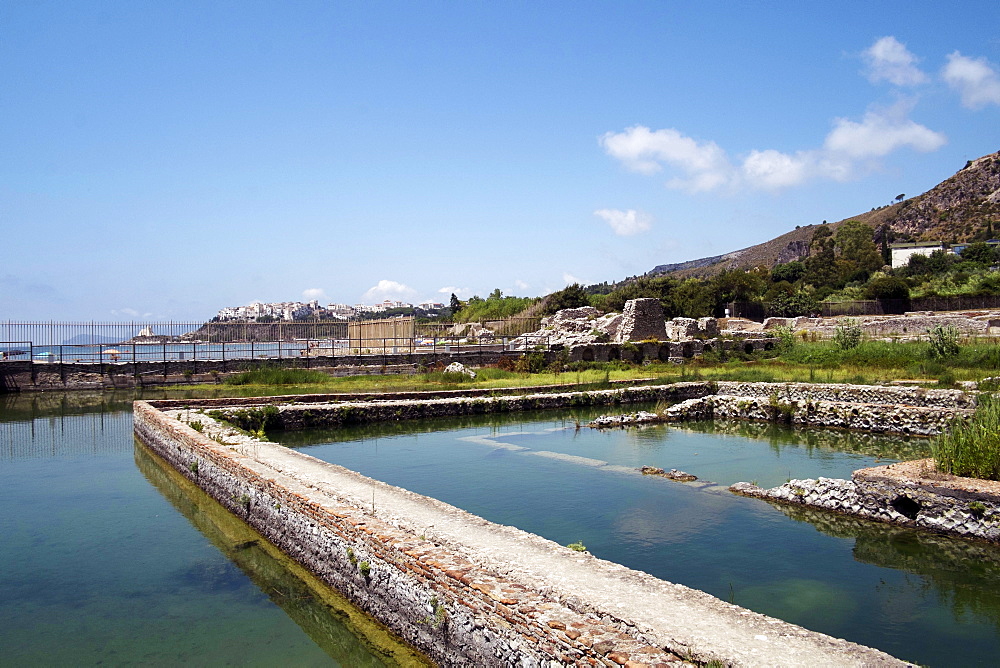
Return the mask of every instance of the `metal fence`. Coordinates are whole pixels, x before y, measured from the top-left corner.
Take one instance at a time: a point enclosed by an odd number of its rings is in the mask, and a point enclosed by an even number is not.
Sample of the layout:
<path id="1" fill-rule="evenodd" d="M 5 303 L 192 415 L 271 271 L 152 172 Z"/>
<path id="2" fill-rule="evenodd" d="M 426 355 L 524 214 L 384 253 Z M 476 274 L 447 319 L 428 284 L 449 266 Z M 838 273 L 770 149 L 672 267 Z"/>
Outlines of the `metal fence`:
<path id="1" fill-rule="evenodd" d="M 958 297 L 928 297 L 908 299 L 892 299 L 845 301 L 841 302 L 821 302 L 818 306 L 818 315 L 826 317 L 877 315 L 898 315 L 910 311 L 959 311 L 1000 309 L 1000 296 L 962 296 Z M 734 302 L 726 305 L 732 316 L 761 321 L 768 317 L 782 315 L 768 308 L 766 304 L 759 302 Z"/>
<path id="2" fill-rule="evenodd" d="M 513 319 L 488 323 L 487 331 L 474 336 L 465 332 L 457 334 L 453 323 L 428 323 L 417 325 L 411 317 L 384 320 L 347 321 L 257 322 L 85 322 L 0 322 L 0 361 L 20 361 L 97 364 L 135 362 L 258 360 L 349 356 L 462 351 L 473 347 L 483 350 L 527 349 L 547 344 L 547 337 L 531 337 L 522 333 L 537 329 L 538 319 Z"/>

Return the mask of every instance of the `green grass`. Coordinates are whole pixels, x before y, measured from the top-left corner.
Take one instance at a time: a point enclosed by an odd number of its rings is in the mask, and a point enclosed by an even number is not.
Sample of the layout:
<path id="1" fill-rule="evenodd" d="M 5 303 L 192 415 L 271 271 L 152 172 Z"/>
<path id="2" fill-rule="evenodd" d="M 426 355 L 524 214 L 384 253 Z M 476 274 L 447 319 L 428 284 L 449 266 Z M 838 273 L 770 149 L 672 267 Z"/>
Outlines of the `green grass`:
<path id="1" fill-rule="evenodd" d="M 716 353 L 680 365 L 658 362 L 642 365 L 619 361 L 606 363 L 575 362 L 568 364 L 568 371 L 559 372 L 536 365 L 542 373 L 530 373 L 487 367 L 476 369 L 476 380 L 462 374 L 435 372 L 407 375 L 388 374 L 342 377 L 333 377 L 317 370 L 264 367 L 227 377 L 224 385 L 210 389 L 201 385 L 181 386 L 176 391 L 212 396 L 235 395 L 336 393 L 364 393 L 467 389 L 505 390 L 550 385 L 578 384 L 588 389 L 605 386 L 608 382 L 655 378 L 659 383 L 699 380 L 728 380 L 746 382 L 799 382 L 876 384 L 900 379 L 917 380 L 928 386 L 951 387 L 956 382 L 1000 375 L 1000 345 L 965 340 L 956 355 L 946 359 L 932 359 L 927 342 L 866 341 L 846 351 L 829 342 L 798 343 L 776 355 L 768 357 L 731 352 L 727 362 Z"/>
<path id="2" fill-rule="evenodd" d="M 331 376 L 319 371 L 304 369 L 272 367 L 262 367 L 257 369 L 249 370 L 226 378 L 224 382 L 228 385 L 283 385 L 322 384 L 331 380 Z"/>
<path id="3" fill-rule="evenodd" d="M 956 421 L 949 432 L 936 438 L 932 446 L 933 456 L 938 470 L 959 476 L 993 480 L 1000 480 L 1000 402 L 995 395 L 984 394 L 979 396 L 978 405 L 974 417 L 967 421 Z"/>

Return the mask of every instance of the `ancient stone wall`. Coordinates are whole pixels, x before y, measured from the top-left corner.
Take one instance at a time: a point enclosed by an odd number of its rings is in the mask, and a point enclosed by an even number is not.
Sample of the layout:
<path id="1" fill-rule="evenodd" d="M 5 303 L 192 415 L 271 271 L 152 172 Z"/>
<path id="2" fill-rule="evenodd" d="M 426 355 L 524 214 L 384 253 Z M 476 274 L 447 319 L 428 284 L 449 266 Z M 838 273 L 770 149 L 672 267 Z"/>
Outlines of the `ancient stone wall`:
<path id="1" fill-rule="evenodd" d="M 435 500 L 370 479 L 277 444 L 260 442 L 225 428 L 198 410 L 197 402 L 168 416 L 147 402 L 135 402 L 135 430 L 148 447 L 285 552 L 443 666 L 658 665 L 686 658 L 701 663 L 715 661 L 734 666 L 783 665 L 906 665 L 883 653 L 810 631 L 723 602 L 708 595 L 564 547 L 517 529 L 496 525 Z M 201 423 L 199 432 L 184 422 L 195 418 Z"/>
<path id="2" fill-rule="evenodd" d="M 975 397 L 961 390 L 941 389 L 929 389 L 914 387 L 859 385 L 828 383 L 754 383 L 719 381 L 716 385 L 718 394 L 748 397 L 776 397 L 779 401 L 790 402 L 825 401 L 931 407 L 970 409 L 975 407 Z"/>
<path id="3" fill-rule="evenodd" d="M 772 489 L 763 489 L 749 483 L 738 483 L 730 488 L 737 493 L 786 504 L 799 505 L 846 514 L 872 520 L 940 532 L 1000 542 L 1000 483 L 956 477 L 936 472 L 933 460 L 926 459 L 858 470 L 853 475 L 851 480 L 821 478 L 813 480 L 794 480 Z"/>
<path id="4" fill-rule="evenodd" d="M 617 335 L 616 341 L 620 343 L 630 341 L 641 341 L 647 339 L 661 341 L 666 339 L 665 321 L 663 309 L 659 300 L 654 298 L 641 298 L 627 301 L 624 307 L 620 326 Z"/>

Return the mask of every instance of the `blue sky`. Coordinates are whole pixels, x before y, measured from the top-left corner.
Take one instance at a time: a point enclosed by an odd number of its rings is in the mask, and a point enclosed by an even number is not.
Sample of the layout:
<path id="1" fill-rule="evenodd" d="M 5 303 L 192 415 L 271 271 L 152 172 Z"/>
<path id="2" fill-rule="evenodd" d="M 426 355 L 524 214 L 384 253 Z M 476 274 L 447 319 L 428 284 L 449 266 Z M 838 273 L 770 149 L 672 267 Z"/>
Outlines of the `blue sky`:
<path id="1" fill-rule="evenodd" d="M 1000 3 L 992 2 L 685 2 L 62 2 L 0 3 L 0 320 L 199 320 L 224 307 L 259 301 L 373 302 L 388 298 L 410 301 L 487 294 L 542 295 L 575 281 L 593 283 L 644 273 L 656 265 L 741 249 L 805 224 L 837 220 L 927 190 L 975 158 L 1000 150 Z"/>

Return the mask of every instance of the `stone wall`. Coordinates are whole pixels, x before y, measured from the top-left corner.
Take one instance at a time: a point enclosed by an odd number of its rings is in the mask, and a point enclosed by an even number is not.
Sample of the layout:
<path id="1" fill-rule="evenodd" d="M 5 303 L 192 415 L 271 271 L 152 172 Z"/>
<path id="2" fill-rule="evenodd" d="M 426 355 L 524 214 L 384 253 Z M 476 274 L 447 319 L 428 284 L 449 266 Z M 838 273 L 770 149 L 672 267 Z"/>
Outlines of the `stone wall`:
<path id="1" fill-rule="evenodd" d="M 975 397 L 961 390 L 943 389 L 928 389 L 915 387 L 860 385 L 825 383 L 755 383 L 720 381 L 716 385 L 717 394 L 747 397 L 776 397 L 779 401 L 790 402 L 824 401 L 963 409 L 975 409 Z"/>
<path id="2" fill-rule="evenodd" d="M 932 459 L 926 459 L 855 471 L 851 480 L 821 478 L 814 480 L 793 480 L 776 488 L 765 490 L 749 483 L 738 483 L 731 488 L 734 492 L 781 503 L 798 505 L 847 514 L 871 520 L 1000 542 L 1000 482 L 962 478 L 937 472 Z"/>
<path id="3" fill-rule="evenodd" d="M 310 368 L 335 376 L 386 373 L 414 373 L 420 365 L 429 366 L 439 362 L 457 362 L 477 366 L 496 364 L 502 357 L 517 358 L 523 353 L 500 351 L 497 346 L 456 346 L 450 350 L 393 354 L 341 355 L 334 357 L 315 356 L 296 358 L 250 360 L 202 360 L 118 362 L 114 363 L 0 362 L 0 391 L 34 391 L 80 389 L 102 389 L 163 386 L 182 384 L 208 384 L 220 382 L 227 375 L 263 365 L 287 368 Z M 556 354 L 545 352 L 551 360 Z"/>
<path id="4" fill-rule="evenodd" d="M 779 342 L 776 338 L 758 335 L 739 340 L 721 339 L 691 339 L 677 341 L 606 343 L 588 343 L 569 346 L 569 361 L 589 361 L 604 362 L 620 360 L 635 362 L 654 361 L 682 363 L 708 352 L 721 350 L 738 351 L 748 354 L 774 349 Z"/>
<path id="5" fill-rule="evenodd" d="M 297 397 L 293 403 L 282 397 L 276 404 L 281 427 L 287 429 L 328 428 L 360 423 L 512 412 L 557 408 L 680 401 L 711 392 L 711 386 L 703 381 L 665 385 L 615 388 L 580 392 L 542 392 L 527 394 L 511 394 L 496 396 L 486 392 L 454 394 L 432 398 L 411 396 L 331 402 L 306 396 Z M 241 419 L 238 410 L 222 410 L 227 420 L 239 424 Z M 262 400 L 248 400 L 260 405 Z M 155 402 L 160 407 L 165 402 Z"/>
<path id="6" fill-rule="evenodd" d="M 496 525 L 440 502 L 370 479 L 277 444 L 256 441 L 218 424 L 193 405 L 168 415 L 146 402 L 135 402 L 135 430 L 149 448 L 284 551 L 439 664 L 446 666 L 656 665 L 686 659 L 701 663 L 716 661 L 735 666 L 788 665 L 906 665 L 883 653 L 826 636 L 728 604 L 708 595 L 566 548 L 515 528 Z M 201 421 L 199 432 L 184 422 Z"/>
<path id="7" fill-rule="evenodd" d="M 688 400 L 669 408 L 663 417 L 669 421 L 700 420 L 754 420 L 778 422 L 807 427 L 827 427 L 870 431 L 877 433 L 892 433 L 930 436 L 946 431 L 953 420 L 971 415 L 973 410 L 824 401 L 785 402 L 771 398 L 714 395 Z"/>
<path id="8" fill-rule="evenodd" d="M 663 309 L 659 300 L 654 298 L 642 298 L 627 301 L 624 307 L 621 320 L 616 339 L 619 343 L 649 339 L 660 341 L 667 339 Z"/>

